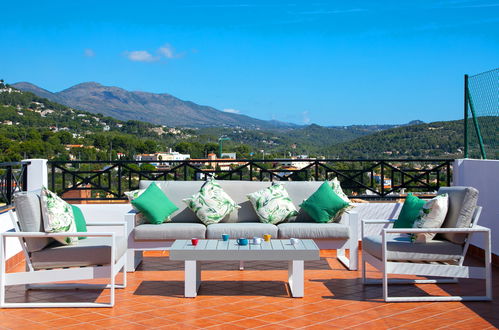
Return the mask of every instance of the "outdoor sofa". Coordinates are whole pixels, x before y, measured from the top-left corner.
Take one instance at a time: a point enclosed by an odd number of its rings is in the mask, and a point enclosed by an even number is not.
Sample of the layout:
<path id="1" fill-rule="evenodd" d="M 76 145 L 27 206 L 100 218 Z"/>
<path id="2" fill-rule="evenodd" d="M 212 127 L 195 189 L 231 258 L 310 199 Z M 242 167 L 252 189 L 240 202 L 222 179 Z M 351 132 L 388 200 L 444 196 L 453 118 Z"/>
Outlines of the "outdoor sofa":
<path id="1" fill-rule="evenodd" d="M 317 223 L 298 206 L 317 190 L 324 181 L 310 181 L 282 182 L 290 197 L 299 212 L 297 216 L 277 225 L 261 223 L 246 195 L 270 186 L 272 182 L 223 180 L 217 181 L 224 190 L 240 207 L 226 217 L 219 223 L 206 226 L 198 220 L 196 216 L 182 200 L 193 195 L 199 191 L 205 181 L 150 181 L 142 180 L 139 184 L 139 189 L 145 189 L 153 182 L 157 183 L 167 196 L 179 209 L 172 216 L 172 221 L 160 224 L 147 224 L 139 222 L 139 217 L 136 211 L 132 210 L 125 215 L 128 231 L 128 240 L 127 265 L 129 273 L 135 271 L 142 259 L 142 251 L 149 250 L 167 250 L 176 239 L 189 239 L 193 238 L 208 239 L 220 239 L 222 234 L 229 234 L 231 238 L 251 237 L 261 237 L 265 234 L 270 234 L 274 238 L 288 238 L 313 239 L 321 249 L 338 249 L 337 257 L 349 270 L 357 270 L 358 232 L 359 222 L 357 213 L 351 210 L 344 213 L 338 222 L 326 223 Z M 345 256 L 345 249 L 350 250 L 350 259 Z"/>

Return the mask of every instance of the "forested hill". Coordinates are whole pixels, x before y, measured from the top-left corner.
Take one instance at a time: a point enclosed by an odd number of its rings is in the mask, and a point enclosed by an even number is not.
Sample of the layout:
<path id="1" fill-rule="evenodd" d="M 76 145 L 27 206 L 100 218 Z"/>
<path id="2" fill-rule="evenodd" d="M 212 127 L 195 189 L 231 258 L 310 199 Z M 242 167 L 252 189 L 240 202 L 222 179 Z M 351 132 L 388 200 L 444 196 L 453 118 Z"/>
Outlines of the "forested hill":
<path id="1" fill-rule="evenodd" d="M 0 161 L 13 161 L 25 158 L 33 158 L 95 160 L 117 159 L 119 154 L 126 159 L 132 159 L 136 153 L 151 153 L 171 149 L 184 153 L 189 153 L 194 158 L 201 158 L 218 149 L 218 138 L 225 135 L 231 139 L 223 143 L 224 152 L 236 152 L 238 158 L 260 157 L 279 158 L 305 154 L 311 157 L 342 158 L 415 158 L 438 157 L 455 158 L 463 156 L 463 121 L 451 121 L 407 125 L 391 128 L 382 125 L 368 126 L 324 127 L 317 125 L 310 125 L 305 127 L 270 130 L 252 129 L 237 127 L 191 129 L 167 127 L 133 120 L 123 121 L 97 114 L 77 110 L 45 99 L 28 92 L 22 92 L 0 82 Z M 497 134 L 499 123 L 497 116 L 485 119 L 493 124 L 481 129 L 484 136 L 496 136 L 491 144 L 499 145 Z M 67 145 L 79 145 L 78 150 Z"/>
<path id="2" fill-rule="evenodd" d="M 361 137 L 351 141 L 330 146 L 326 149 L 326 153 L 332 157 L 345 158 L 390 158 L 413 157 L 423 158 L 428 157 L 436 157 L 453 158 L 462 157 L 464 149 L 463 126 L 463 120 L 457 120 L 455 121 L 436 122 L 425 124 L 413 125 L 389 129 L 366 136 Z"/>
<path id="3" fill-rule="evenodd" d="M 25 158 L 42 158 L 68 160 L 74 155 L 83 160 L 105 160 L 111 158 L 115 159 L 118 152 L 123 153 L 130 157 L 135 153 L 153 152 L 173 146 L 178 139 L 190 137 L 188 130 L 175 130 L 171 132 L 165 127 L 138 121 L 122 121 L 109 117 L 77 110 L 48 100 L 37 96 L 32 93 L 20 91 L 0 82 L 0 162 L 7 161 L 15 161 Z M 71 145 L 82 146 L 73 151 Z"/>

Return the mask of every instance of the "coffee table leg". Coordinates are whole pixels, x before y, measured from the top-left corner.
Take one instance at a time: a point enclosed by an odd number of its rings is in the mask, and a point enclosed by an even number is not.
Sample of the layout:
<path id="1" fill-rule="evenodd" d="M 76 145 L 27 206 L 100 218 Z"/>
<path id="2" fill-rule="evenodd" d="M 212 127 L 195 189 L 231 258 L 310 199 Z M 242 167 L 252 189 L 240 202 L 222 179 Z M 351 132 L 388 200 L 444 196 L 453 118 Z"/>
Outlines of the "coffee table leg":
<path id="1" fill-rule="evenodd" d="M 292 296 L 295 297 L 304 297 L 304 260 L 293 260 L 289 261 L 288 276 L 288 281 Z"/>
<path id="2" fill-rule="evenodd" d="M 193 298 L 197 296 L 197 292 L 201 283 L 201 271 L 200 262 L 196 260 L 185 260 L 185 284 L 184 293 L 185 297 L 189 298 Z"/>

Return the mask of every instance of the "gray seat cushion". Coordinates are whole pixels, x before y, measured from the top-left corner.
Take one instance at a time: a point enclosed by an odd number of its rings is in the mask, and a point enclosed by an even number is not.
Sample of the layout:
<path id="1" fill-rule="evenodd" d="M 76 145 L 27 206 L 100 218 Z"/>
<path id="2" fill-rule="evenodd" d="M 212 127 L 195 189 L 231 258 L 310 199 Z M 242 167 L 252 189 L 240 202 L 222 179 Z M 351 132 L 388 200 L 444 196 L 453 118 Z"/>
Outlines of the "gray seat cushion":
<path id="1" fill-rule="evenodd" d="M 31 261 L 35 269 L 42 269 L 68 267 L 77 267 L 97 265 L 109 265 L 111 256 L 111 238 L 107 237 L 89 237 L 82 240 L 78 240 L 78 243 L 74 245 L 61 245 L 57 242 L 55 242 L 44 249 L 31 253 Z M 122 237 L 117 236 L 116 239 L 115 260 L 117 260 L 126 253 L 127 247 L 127 241 Z"/>
<path id="2" fill-rule="evenodd" d="M 413 243 L 408 236 L 400 236 L 396 237 L 391 237 L 387 242 L 387 261 L 446 261 L 457 260 L 462 256 L 463 250 L 462 246 L 448 241 L 431 240 L 431 241 L 424 243 Z M 363 237 L 362 248 L 367 252 L 377 258 L 382 259 L 382 242 L 381 235 Z"/>
<path id="3" fill-rule="evenodd" d="M 182 239 L 201 238 L 205 238 L 206 230 L 206 226 L 199 223 L 165 223 L 161 224 L 143 224 L 139 225 L 134 228 L 134 238 L 139 241 L 144 240 L 167 240 Z"/>
<path id="4" fill-rule="evenodd" d="M 265 234 L 269 234 L 276 238 L 278 233 L 277 226 L 272 224 L 256 223 L 220 223 L 216 224 L 212 224 L 207 226 L 207 231 L 206 238 L 211 239 L 220 239 L 222 234 L 229 234 L 231 238 L 239 238 L 243 237 L 248 238 L 257 237 L 261 237 Z"/>
<path id="5" fill-rule="evenodd" d="M 349 229 L 347 225 L 336 223 L 307 223 L 309 222 L 301 223 L 296 222 L 294 223 L 283 223 L 278 225 L 279 233 L 279 238 L 288 238 L 317 239 L 349 239 Z"/>
<path id="6" fill-rule="evenodd" d="M 44 232 L 40 197 L 36 194 L 32 192 L 19 192 L 14 195 L 14 202 L 16 210 L 16 213 L 19 224 L 20 230 L 24 232 Z M 28 251 L 33 252 L 41 250 L 54 241 L 52 238 L 25 238 L 26 246 Z"/>
<path id="7" fill-rule="evenodd" d="M 449 197 L 449 203 L 447 215 L 442 225 L 442 228 L 467 228 L 470 226 L 475 209 L 477 205 L 478 197 L 478 190 L 472 187 L 453 186 L 451 187 L 443 187 L 439 189 L 438 194 L 448 193 Z M 457 244 L 463 244 L 468 234 L 448 233 L 442 235 L 443 238 Z"/>

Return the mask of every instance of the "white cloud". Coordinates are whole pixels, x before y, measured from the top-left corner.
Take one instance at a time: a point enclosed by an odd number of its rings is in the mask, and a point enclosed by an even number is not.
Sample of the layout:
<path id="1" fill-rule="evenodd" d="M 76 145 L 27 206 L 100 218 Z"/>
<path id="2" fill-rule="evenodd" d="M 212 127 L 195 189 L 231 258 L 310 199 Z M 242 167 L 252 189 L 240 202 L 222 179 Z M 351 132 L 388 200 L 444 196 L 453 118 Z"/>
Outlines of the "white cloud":
<path id="1" fill-rule="evenodd" d="M 167 44 L 165 44 L 165 45 L 159 48 L 158 51 L 160 54 L 166 58 L 171 59 L 176 57 L 176 56 L 173 49 L 171 45 Z"/>
<path id="2" fill-rule="evenodd" d="M 89 57 L 93 57 L 95 56 L 95 52 L 91 49 L 87 48 L 88 49 L 84 49 L 84 56 Z"/>
<path id="3" fill-rule="evenodd" d="M 125 54 L 129 60 L 133 61 L 142 62 L 153 62 L 158 61 L 162 59 L 170 59 L 181 58 L 185 53 L 176 53 L 173 47 L 169 44 L 165 44 L 157 49 L 154 53 L 146 50 L 126 51 Z"/>
<path id="4" fill-rule="evenodd" d="M 227 109 L 223 109 L 223 112 L 229 113 L 240 114 L 240 111 L 236 109 L 233 109 L 229 108 Z"/>
<path id="5" fill-rule="evenodd" d="M 125 52 L 125 53 L 128 59 L 132 61 L 143 62 L 151 62 L 156 61 L 159 59 L 158 58 L 152 55 L 147 51 L 143 50 L 137 50 L 139 51 L 135 51 Z"/>
<path id="6" fill-rule="evenodd" d="M 309 111 L 303 111 L 302 114 L 302 122 L 305 124 L 309 124 L 311 121 L 309 115 Z"/>

